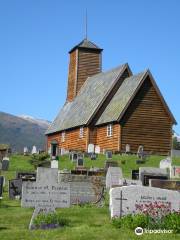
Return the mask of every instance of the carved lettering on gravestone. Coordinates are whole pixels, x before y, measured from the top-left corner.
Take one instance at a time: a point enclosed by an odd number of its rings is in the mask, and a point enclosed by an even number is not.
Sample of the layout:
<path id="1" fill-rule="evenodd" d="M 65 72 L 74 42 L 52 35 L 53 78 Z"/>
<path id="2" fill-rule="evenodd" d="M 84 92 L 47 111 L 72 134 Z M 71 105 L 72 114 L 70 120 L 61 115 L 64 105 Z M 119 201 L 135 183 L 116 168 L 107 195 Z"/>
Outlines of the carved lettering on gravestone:
<path id="1" fill-rule="evenodd" d="M 35 208 L 30 224 L 29 228 L 31 229 L 33 224 L 33 219 L 41 212 L 54 212 L 56 208 L 65 208 L 70 206 L 70 184 L 66 183 L 59 183 L 58 180 L 58 169 L 44 168 L 37 168 L 37 177 L 36 182 L 24 182 L 23 181 L 21 206 L 24 207 L 35 207 Z"/>
<path id="2" fill-rule="evenodd" d="M 167 205 L 170 211 L 172 212 L 173 210 L 178 211 L 180 210 L 180 194 L 178 191 L 174 191 L 163 189 L 151 187 L 140 186 L 136 185 L 137 186 L 127 186 L 111 188 L 110 191 L 110 202 L 109 204 L 111 213 L 111 217 L 120 216 L 135 213 L 139 213 L 140 210 L 139 210 L 138 206 L 144 207 L 147 205 L 156 203 L 161 204 Z M 123 201 L 122 208 L 120 208 L 120 199 L 118 199 L 120 195 L 120 194 L 122 190 L 122 195 L 124 199 L 128 199 L 125 201 Z"/>

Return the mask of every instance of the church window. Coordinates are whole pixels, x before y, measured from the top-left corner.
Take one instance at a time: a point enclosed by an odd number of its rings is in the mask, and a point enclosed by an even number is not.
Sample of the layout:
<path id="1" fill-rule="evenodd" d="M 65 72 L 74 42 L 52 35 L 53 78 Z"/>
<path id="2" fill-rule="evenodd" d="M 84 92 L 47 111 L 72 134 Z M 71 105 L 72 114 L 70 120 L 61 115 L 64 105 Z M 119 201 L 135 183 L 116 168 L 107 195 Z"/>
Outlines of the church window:
<path id="1" fill-rule="evenodd" d="M 82 138 L 83 138 L 84 132 L 84 128 L 82 127 L 80 127 L 79 137 Z"/>
<path id="2" fill-rule="evenodd" d="M 107 127 L 107 137 L 111 137 L 113 134 L 113 125 L 112 124 L 108 124 Z"/>

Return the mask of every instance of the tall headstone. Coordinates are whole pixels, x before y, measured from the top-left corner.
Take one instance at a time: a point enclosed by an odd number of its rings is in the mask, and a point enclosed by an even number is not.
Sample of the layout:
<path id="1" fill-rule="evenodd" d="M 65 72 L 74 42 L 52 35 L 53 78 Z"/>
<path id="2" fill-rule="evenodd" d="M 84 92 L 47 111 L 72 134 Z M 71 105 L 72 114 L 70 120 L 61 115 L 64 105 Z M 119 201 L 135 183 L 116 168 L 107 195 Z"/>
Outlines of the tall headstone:
<path id="1" fill-rule="evenodd" d="M 89 144 L 88 147 L 88 153 L 94 153 L 94 144 Z"/>
<path id="2" fill-rule="evenodd" d="M 4 157 L 2 161 L 2 170 L 4 171 L 8 171 L 9 165 L 9 158 L 8 157 Z"/>
<path id="3" fill-rule="evenodd" d="M 131 171 L 131 178 L 134 180 L 139 180 L 139 169 L 136 170 L 136 169 L 132 170 Z"/>
<path id="4" fill-rule="evenodd" d="M 35 207 L 35 208 L 30 224 L 29 228 L 32 229 L 33 221 L 34 218 L 41 212 L 47 213 L 50 212 L 54 212 L 56 208 L 65 208 L 70 206 L 70 184 L 66 183 L 59 183 L 58 180 L 58 169 L 44 168 L 37 168 L 37 177 L 36 182 L 24 182 L 23 181 L 21 206 L 24 207 Z"/>
<path id="5" fill-rule="evenodd" d="M 33 154 L 37 154 L 37 150 L 36 146 L 33 146 L 32 149 L 31 153 Z"/>
<path id="6" fill-rule="evenodd" d="M 119 167 L 109 167 L 106 175 L 106 188 L 109 189 L 113 186 L 121 185 L 120 184 L 120 180 L 123 178 L 122 173 L 122 169 Z"/>
<path id="7" fill-rule="evenodd" d="M 110 205 L 111 218 L 114 217 L 119 217 L 129 214 L 137 213 L 141 212 L 141 209 L 147 210 L 148 209 L 154 204 L 162 204 L 170 210 L 168 211 L 174 211 L 172 210 L 179 211 L 180 209 L 180 194 L 178 191 L 174 191 L 157 188 L 151 187 L 140 186 L 136 185 L 137 186 L 128 186 L 118 187 L 110 189 L 110 202 L 109 207 Z"/>

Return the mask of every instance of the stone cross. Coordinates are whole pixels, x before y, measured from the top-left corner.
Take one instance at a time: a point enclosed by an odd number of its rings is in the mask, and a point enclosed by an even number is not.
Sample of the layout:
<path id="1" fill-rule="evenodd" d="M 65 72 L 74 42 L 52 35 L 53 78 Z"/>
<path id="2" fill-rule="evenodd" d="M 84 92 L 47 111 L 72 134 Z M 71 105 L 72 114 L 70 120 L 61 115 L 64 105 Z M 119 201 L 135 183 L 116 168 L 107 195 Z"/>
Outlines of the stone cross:
<path id="1" fill-rule="evenodd" d="M 70 184 L 68 183 L 58 183 L 58 169 L 44 168 L 41 167 L 37 168 L 37 175 L 36 182 L 32 182 L 28 181 L 27 182 L 23 182 L 21 206 L 24 207 L 35 207 L 34 213 L 33 213 L 29 227 L 29 229 L 32 229 L 33 223 L 34 218 L 40 213 L 42 212 L 46 213 L 51 212 L 55 212 L 56 207 L 57 208 L 65 208 L 70 206 Z"/>
<path id="2" fill-rule="evenodd" d="M 125 200 L 129 200 L 124 198 L 123 199 L 122 192 L 121 190 L 120 192 L 120 198 L 115 198 L 115 200 L 120 200 L 120 217 L 122 217 L 122 201 Z"/>

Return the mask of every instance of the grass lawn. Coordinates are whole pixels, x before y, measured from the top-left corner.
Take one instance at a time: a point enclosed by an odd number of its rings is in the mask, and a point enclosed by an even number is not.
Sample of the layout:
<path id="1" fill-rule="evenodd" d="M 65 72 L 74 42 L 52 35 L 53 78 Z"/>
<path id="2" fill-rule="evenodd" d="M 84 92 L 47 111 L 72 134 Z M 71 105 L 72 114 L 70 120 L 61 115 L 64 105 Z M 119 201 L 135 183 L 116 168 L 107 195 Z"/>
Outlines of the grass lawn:
<path id="1" fill-rule="evenodd" d="M 158 239 L 169 240 L 180 239 L 180 235 L 174 234 L 145 234 L 141 236 L 136 236 L 133 230 L 121 229 L 117 229 L 112 226 L 107 201 L 104 207 L 99 208 L 95 206 L 85 205 L 84 207 L 76 206 L 66 209 L 60 209 L 56 210 L 65 218 L 70 219 L 70 226 L 61 229 L 49 230 L 35 230 L 29 231 L 28 226 L 34 209 L 24 208 L 20 208 L 20 200 L 9 200 L 8 195 L 8 179 L 15 178 L 15 174 L 17 170 L 30 171 L 34 170 L 32 165 L 29 162 L 30 157 L 26 157 L 17 155 L 11 157 L 9 171 L 0 173 L 6 177 L 6 184 L 5 191 L 3 194 L 3 200 L 0 201 L 0 240 L 34 240 L 49 239 L 56 240 L 54 239 L 67 240 L 109 240 L 113 239 L 130 240 L 138 239 L 151 240 L 160 240 Z M 130 177 L 131 169 L 138 169 L 139 166 L 135 163 L 136 156 L 124 156 L 114 155 L 113 159 L 119 161 L 119 165 L 123 170 L 124 177 Z M 104 167 L 105 158 L 102 154 L 97 160 L 93 160 L 85 159 L 85 166 Z M 150 166 L 159 167 L 159 161 L 165 157 L 159 156 L 151 156 L 147 162 L 140 166 Z M 72 169 L 74 166 L 68 158 L 67 156 L 63 156 L 59 162 L 60 169 Z M 180 158 L 173 159 L 173 164 L 180 165 Z M 126 159 L 126 164 L 121 164 L 121 160 Z"/>

